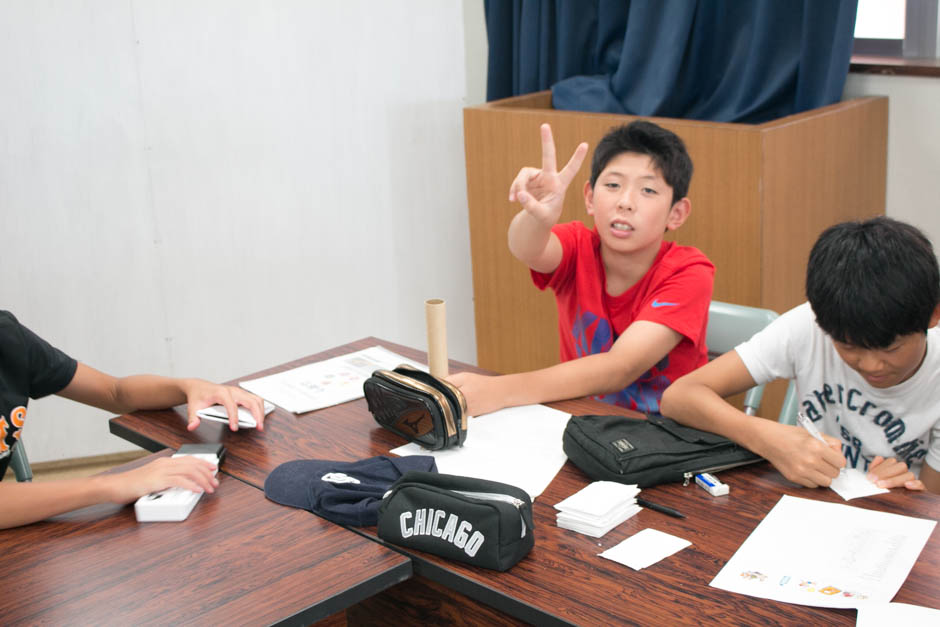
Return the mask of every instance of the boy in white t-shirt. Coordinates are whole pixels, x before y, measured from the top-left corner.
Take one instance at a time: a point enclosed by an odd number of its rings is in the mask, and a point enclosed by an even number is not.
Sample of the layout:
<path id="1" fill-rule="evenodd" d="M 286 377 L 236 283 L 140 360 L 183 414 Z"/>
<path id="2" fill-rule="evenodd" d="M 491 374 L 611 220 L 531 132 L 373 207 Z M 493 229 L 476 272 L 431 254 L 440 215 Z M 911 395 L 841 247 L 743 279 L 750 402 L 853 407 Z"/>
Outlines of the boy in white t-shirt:
<path id="1" fill-rule="evenodd" d="M 828 486 L 844 465 L 863 470 L 882 488 L 902 487 L 940 493 L 940 327 L 940 269 L 929 240 L 916 227 L 881 216 L 867 221 L 838 224 L 823 232 L 812 249 L 808 265 L 806 287 L 808 302 L 784 314 L 748 341 L 674 383 L 663 395 L 661 412 L 683 423 L 726 436 L 769 460 L 787 479 L 808 487 Z M 722 398 L 779 378 L 796 379 L 799 409 L 818 426 L 831 446 L 827 447 L 801 428 L 745 415 Z"/>

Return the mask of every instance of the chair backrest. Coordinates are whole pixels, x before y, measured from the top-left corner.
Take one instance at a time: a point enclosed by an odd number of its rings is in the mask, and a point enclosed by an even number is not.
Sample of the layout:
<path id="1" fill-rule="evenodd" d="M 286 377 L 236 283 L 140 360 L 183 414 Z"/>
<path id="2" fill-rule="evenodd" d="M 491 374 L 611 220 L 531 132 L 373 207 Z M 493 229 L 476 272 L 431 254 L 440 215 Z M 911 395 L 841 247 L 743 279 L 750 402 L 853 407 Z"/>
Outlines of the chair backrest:
<path id="1" fill-rule="evenodd" d="M 708 348 L 709 359 L 713 359 L 747 340 L 779 316 L 771 310 L 716 301 L 712 301 L 710 305 L 706 340 Z M 795 424 L 796 401 L 794 384 L 791 380 L 778 421 L 788 424 Z M 757 385 L 745 394 L 744 407 L 746 413 L 753 416 L 758 411 L 762 398 L 764 385 Z"/>
<path id="2" fill-rule="evenodd" d="M 11 452 L 10 465 L 18 482 L 27 482 L 32 481 L 33 475 L 26 454 L 24 445 L 22 438 L 13 445 Z"/>
<path id="3" fill-rule="evenodd" d="M 733 304 L 717 301 L 712 301 L 709 308 L 709 318 L 706 338 L 710 360 L 729 351 L 742 342 L 747 340 L 779 316 L 772 310 Z"/>

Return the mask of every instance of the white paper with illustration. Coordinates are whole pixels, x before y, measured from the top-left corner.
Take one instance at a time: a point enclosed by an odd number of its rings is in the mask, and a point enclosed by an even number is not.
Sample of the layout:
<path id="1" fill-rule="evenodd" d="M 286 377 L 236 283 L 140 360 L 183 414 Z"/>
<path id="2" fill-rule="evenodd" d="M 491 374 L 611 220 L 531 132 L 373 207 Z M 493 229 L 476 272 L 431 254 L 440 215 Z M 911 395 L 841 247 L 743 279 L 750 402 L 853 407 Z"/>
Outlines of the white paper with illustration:
<path id="1" fill-rule="evenodd" d="M 936 521 L 874 511 L 846 505 L 798 498 L 784 495 L 712 581 L 711 586 L 738 593 L 785 602 L 822 607 L 851 608 L 869 601 L 888 602 L 893 598 L 905 580 L 934 529 Z"/>

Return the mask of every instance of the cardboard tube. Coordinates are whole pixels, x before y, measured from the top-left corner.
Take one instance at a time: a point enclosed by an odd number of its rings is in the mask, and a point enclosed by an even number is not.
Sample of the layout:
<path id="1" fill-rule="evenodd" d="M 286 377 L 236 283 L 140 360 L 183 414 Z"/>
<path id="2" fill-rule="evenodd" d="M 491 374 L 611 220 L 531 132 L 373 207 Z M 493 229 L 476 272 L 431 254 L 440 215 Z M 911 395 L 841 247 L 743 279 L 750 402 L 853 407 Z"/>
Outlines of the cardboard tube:
<path id="1" fill-rule="evenodd" d="M 439 378 L 447 377 L 449 373 L 448 366 L 446 335 L 446 312 L 444 299 L 430 299 L 425 302 L 428 348 L 428 363 L 431 374 Z"/>

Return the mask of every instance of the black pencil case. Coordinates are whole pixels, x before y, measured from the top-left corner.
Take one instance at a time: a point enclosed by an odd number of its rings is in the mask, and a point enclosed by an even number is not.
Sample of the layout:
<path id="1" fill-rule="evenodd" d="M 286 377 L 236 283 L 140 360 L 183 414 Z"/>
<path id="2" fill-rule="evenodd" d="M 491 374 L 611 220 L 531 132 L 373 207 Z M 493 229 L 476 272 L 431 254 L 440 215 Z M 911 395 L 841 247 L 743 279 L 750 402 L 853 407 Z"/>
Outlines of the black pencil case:
<path id="1" fill-rule="evenodd" d="M 704 472 L 716 472 L 741 465 L 762 461 L 761 457 L 722 436 L 683 425 L 658 414 L 650 414 L 646 419 L 596 415 L 572 416 L 567 425 L 563 437 L 563 449 L 568 458 L 592 479 L 614 481 L 644 488 L 668 482 L 682 481 L 686 484 L 697 474 Z"/>
<path id="2" fill-rule="evenodd" d="M 466 402 L 464 396 L 456 386 L 421 370 L 402 364 L 393 370 L 377 370 L 363 384 L 364 394 L 370 411 L 379 425 L 431 450 L 439 450 L 461 445 L 465 441 L 467 429 Z"/>
<path id="3" fill-rule="evenodd" d="M 469 477 L 417 471 L 411 471 L 402 476 L 390 489 L 379 507 L 378 534 L 383 540 L 477 566 L 502 571 L 509 569 L 525 556 L 534 547 L 534 526 L 531 500 L 524 490 L 508 484 Z"/>

